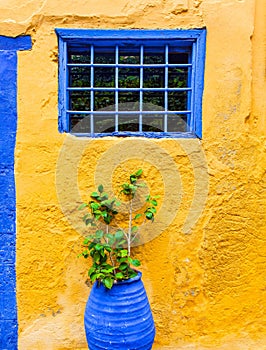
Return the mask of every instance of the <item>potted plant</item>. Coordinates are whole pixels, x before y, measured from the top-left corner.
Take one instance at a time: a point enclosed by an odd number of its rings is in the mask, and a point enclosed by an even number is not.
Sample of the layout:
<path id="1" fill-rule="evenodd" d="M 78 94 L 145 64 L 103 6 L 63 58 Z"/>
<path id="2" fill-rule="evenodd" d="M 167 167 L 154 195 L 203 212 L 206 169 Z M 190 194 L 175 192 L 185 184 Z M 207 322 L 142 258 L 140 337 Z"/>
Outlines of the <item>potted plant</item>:
<path id="1" fill-rule="evenodd" d="M 98 185 L 98 190 L 90 194 L 91 200 L 81 205 L 80 209 L 87 209 L 82 221 L 93 231 L 84 240 L 83 244 L 84 250 L 80 255 L 86 258 L 91 258 L 92 263 L 88 271 L 88 277 L 93 284 L 86 307 L 84 319 L 87 341 L 90 350 L 102 349 L 137 350 L 148 350 L 152 348 L 155 334 L 154 323 L 147 296 L 141 278 L 141 272 L 136 269 L 140 264 L 140 260 L 132 258 L 132 246 L 138 238 L 140 233 L 140 226 L 147 220 L 153 221 L 156 213 L 157 197 L 146 196 L 145 202 L 141 212 L 134 212 L 134 200 L 139 189 L 145 185 L 139 181 L 143 173 L 141 168 L 129 176 L 129 181 L 119 185 L 121 199 L 126 202 L 128 209 L 127 214 L 119 212 L 120 202 L 117 198 L 109 198 L 102 185 Z"/>

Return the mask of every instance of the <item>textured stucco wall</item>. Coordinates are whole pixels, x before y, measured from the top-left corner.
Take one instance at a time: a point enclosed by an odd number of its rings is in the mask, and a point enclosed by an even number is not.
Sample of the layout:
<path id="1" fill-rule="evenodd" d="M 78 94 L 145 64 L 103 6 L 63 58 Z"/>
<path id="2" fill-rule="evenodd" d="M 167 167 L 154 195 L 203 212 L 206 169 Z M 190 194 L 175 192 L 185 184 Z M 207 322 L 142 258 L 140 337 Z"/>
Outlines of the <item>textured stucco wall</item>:
<path id="1" fill-rule="evenodd" d="M 89 290 L 84 282 L 86 278 L 86 262 L 77 258 L 82 235 L 81 223 L 73 209 L 80 198 L 86 199 L 87 192 L 106 175 L 108 184 L 112 182 L 111 174 L 141 166 L 149 176 L 147 182 L 161 197 L 159 217 L 152 230 L 159 233 L 156 238 L 137 250 L 137 256 L 141 258 L 144 281 L 154 314 L 157 331 L 155 347 L 177 349 L 184 347 L 190 349 L 266 349 L 266 305 L 265 192 L 265 119 L 266 5 L 263 0 L 194 0 L 79 1 L 61 0 L 29 1 L 10 0 L 0 2 L 0 35 L 32 35 L 33 50 L 18 53 L 18 122 L 15 165 L 17 196 L 17 248 L 16 255 L 18 320 L 19 328 L 19 350 L 35 349 L 46 350 L 81 349 L 86 347 L 83 325 L 83 311 Z M 54 27 L 83 28 L 199 28 L 204 26 L 208 28 L 203 109 L 203 140 L 180 140 L 108 139 L 80 141 L 59 133 L 57 127 L 57 42 Z M 167 197 L 173 210 L 168 212 Z"/>

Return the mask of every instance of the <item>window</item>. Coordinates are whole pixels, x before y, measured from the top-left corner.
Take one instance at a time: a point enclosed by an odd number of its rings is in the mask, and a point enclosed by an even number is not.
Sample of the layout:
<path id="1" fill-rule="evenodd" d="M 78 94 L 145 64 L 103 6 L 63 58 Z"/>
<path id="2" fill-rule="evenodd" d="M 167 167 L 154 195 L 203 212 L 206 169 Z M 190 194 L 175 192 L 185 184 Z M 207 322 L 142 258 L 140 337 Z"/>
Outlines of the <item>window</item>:
<path id="1" fill-rule="evenodd" d="M 203 87 L 206 29 L 192 30 L 124 30 L 60 29 L 55 29 L 59 39 L 59 132 L 67 132 L 94 137 L 109 136 L 184 137 L 201 137 L 201 110 Z"/>

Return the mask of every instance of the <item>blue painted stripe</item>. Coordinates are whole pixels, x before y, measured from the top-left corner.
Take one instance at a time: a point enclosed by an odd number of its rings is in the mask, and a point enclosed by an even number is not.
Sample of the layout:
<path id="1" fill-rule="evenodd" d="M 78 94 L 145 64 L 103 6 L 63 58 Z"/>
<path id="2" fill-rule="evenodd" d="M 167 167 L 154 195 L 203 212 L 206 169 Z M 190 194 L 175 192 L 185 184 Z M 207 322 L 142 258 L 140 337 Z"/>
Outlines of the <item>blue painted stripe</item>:
<path id="1" fill-rule="evenodd" d="M 17 350 L 17 327 L 16 284 L 15 258 L 16 252 L 16 199 L 14 169 L 14 154 L 16 138 L 17 122 L 17 50 L 31 49 L 31 40 L 29 36 L 14 38 L 0 36 L 0 141 L 0 205 L 1 209 L 0 214 L 0 350 Z"/>
<path id="2" fill-rule="evenodd" d="M 9 51 L 27 50 L 31 49 L 32 46 L 31 41 L 31 37 L 29 36 L 24 36 L 16 37 L 16 38 L 4 36 L 0 36 L 0 50 Z"/>

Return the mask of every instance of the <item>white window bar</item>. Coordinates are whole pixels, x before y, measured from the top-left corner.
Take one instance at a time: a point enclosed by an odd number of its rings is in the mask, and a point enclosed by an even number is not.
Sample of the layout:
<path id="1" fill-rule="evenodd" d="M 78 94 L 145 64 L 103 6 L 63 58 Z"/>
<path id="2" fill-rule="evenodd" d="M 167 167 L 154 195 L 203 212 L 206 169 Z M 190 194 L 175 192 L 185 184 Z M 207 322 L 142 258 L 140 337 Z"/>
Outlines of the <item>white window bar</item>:
<path id="1" fill-rule="evenodd" d="M 115 69 L 115 113 L 115 131 L 118 132 L 118 128 L 119 120 L 118 116 L 119 116 L 118 112 L 119 96 L 118 92 L 119 82 L 119 72 L 118 68 L 119 58 L 119 47 L 120 46 L 116 45 L 115 50 L 115 64 L 116 62 Z"/>
<path id="2" fill-rule="evenodd" d="M 94 112 L 93 114 L 94 108 L 94 88 L 93 90 L 94 84 L 94 64 L 93 66 L 94 58 L 94 47 L 95 46 L 91 45 L 91 51 L 90 49 L 91 55 L 91 61 L 90 59 L 91 65 L 91 84 L 90 99 L 90 107 L 91 111 L 90 118 L 90 125 L 91 133 L 93 136 L 94 132 Z"/>
<path id="3" fill-rule="evenodd" d="M 165 84 L 164 101 L 164 108 L 166 113 L 164 115 L 164 132 L 167 132 L 168 128 L 167 124 L 168 120 L 168 83 L 168 64 L 169 50 L 169 46 L 167 45 L 165 45 Z"/>
<path id="4" fill-rule="evenodd" d="M 145 46 L 141 45 L 140 50 L 140 83 L 139 100 L 139 131 L 142 132 L 142 120 L 143 102 L 143 89 L 142 91 L 143 85 L 143 72 L 144 54 L 144 47 Z"/>

